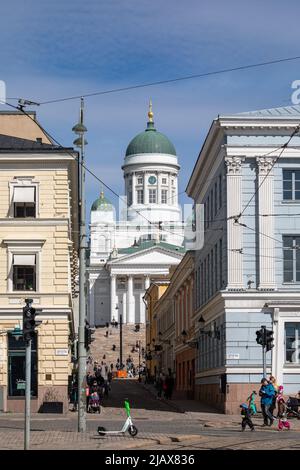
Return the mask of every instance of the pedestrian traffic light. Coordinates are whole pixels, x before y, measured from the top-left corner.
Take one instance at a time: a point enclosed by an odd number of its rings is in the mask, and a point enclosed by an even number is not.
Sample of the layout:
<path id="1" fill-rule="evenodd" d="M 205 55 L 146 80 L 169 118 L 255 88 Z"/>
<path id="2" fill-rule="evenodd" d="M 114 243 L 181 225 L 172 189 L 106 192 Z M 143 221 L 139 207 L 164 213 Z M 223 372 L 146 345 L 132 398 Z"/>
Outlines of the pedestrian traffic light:
<path id="1" fill-rule="evenodd" d="M 272 330 L 266 330 L 266 351 L 270 351 L 274 346 L 273 342 L 274 340 L 274 335 Z"/>
<path id="2" fill-rule="evenodd" d="M 260 330 L 256 331 L 256 340 L 257 344 L 262 345 L 260 346 L 265 346 L 265 331 L 262 327 Z"/>
<path id="3" fill-rule="evenodd" d="M 89 324 L 86 324 L 85 327 L 85 349 L 88 350 L 91 343 L 96 339 L 91 336 L 95 333 L 95 330 L 90 328 Z"/>
<path id="4" fill-rule="evenodd" d="M 31 299 L 25 299 L 25 303 L 26 303 L 25 307 L 23 307 L 23 337 L 26 342 L 30 341 L 34 336 L 34 332 L 36 325 L 35 317 L 36 315 L 36 309 L 32 306 L 33 300 Z"/>

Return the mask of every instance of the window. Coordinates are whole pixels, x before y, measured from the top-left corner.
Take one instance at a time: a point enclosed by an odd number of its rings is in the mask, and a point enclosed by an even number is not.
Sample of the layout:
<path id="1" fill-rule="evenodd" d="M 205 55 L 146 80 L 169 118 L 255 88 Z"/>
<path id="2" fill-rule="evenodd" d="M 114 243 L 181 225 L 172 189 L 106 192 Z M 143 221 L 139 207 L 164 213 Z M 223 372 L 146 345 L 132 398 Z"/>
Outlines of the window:
<path id="1" fill-rule="evenodd" d="M 13 198 L 14 212 L 14 217 L 17 218 L 36 217 L 36 196 L 35 187 L 14 186 Z"/>
<path id="2" fill-rule="evenodd" d="M 285 362 L 288 363 L 300 364 L 300 347 L 299 349 L 300 341 L 300 322 L 291 323 L 287 322 L 285 324 Z"/>
<path id="3" fill-rule="evenodd" d="M 214 213 L 216 216 L 218 208 L 217 206 L 218 202 L 217 195 L 217 183 L 215 183 L 214 188 Z"/>
<path id="4" fill-rule="evenodd" d="M 137 184 L 143 184 L 143 177 L 138 177 L 137 180 Z"/>
<path id="5" fill-rule="evenodd" d="M 161 203 L 163 204 L 167 204 L 167 192 L 168 194 L 167 190 L 164 190 L 164 188 L 161 192 Z"/>
<path id="6" fill-rule="evenodd" d="M 283 236 L 283 247 L 284 263 L 283 272 L 284 270 L 283 279 L 284 282 L 300 282 L 300 236 Z"/>
<path id="7" fill-rule="evenodd" d="M 286 200 L 300 200 L 300 170 L 283 170 L 283 199 Z"/>
<path id="8" fill-rule="evenodd" d="M 132 191 L 129 191 L 128 194 L 128 205 L 132 205 Z"/>
<path id="9" fill-rule="evenodd" d="M 216 242 L 214 249 L 214 265 L 215 263 L 214 270 L 214 288 L 216 292 L 218 289 L 218 246 Z"/>
<path id="10" fill-rule="evenodd" d="M 36 266 L 35 255 L 25 254 L 27 255 L 14 255 L 13 260 L 13 291 L 36 291 Z"/>
<path id="11" fill-rule="evenodd" d="M 175 191 L 172 191 L 172 204 L 175 205 Z"/>
<path id="12" fill-rule="evenodd" d="M 219 175 L 219 208 L 223 207 L 222 206 L 222 175 Z"/>
<path id="13" fill-rule="evenodd" d="M 156 189 L 149 189 L 149 203 L 152 204 L 150 203 L 155 203 L 157 202 L 156 195 Z"/>
<path id="14" fill-rule="evenodd" d="M 143 204 L 144 202 L 144 191 L 142 190 L 137 190 L 137 203 L 139 204 Z"/>
<path id="15" fill-rule="evenodd" d="M 10 333 L 8 333 L 8 396 L 10 397 L 25 396 L 25 383 L 26 361 L 25 343 L 22 337 L 17 339 Z M 31 343 L 31 397 L 37 396 L 37 379 L 38 373 L 37 350 L 37 334 L 35 334 Z"/>
<path id="16" fill-rule="evenodd" d="M 166 185 L 167 183 L 167 178 L 162 178 L 162 184 Z"/>
<path id="17" fill-rule="evenodd" d="M 220 239 L 219 242 L 219 274 L 220 278 L 219 279 L 220 285 L 220 289 L 222 288 L 223 284 L 223 260 L 222 258 L 223 254 L 222 243 L 222 239 Z"/>

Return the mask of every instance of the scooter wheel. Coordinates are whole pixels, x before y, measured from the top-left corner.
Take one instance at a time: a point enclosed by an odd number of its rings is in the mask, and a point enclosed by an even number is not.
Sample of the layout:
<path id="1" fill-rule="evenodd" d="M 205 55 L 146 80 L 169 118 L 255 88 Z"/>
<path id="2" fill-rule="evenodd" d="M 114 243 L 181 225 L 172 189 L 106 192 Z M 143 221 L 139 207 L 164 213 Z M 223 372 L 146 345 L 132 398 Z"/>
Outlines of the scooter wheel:
<path id="1" fill-rule="evenodd" d="M 98 427 L 97 431 L 100 436 L 104 436 L 106 433 L 106 429 L 103 427 Z"/>
<path id="2" fill-rule="evenodd" d="M 133 425 L 131 425 L 128 429 L 129 434 L 133 437 L 135 437 L 138 433 L 138 429 Z"/>

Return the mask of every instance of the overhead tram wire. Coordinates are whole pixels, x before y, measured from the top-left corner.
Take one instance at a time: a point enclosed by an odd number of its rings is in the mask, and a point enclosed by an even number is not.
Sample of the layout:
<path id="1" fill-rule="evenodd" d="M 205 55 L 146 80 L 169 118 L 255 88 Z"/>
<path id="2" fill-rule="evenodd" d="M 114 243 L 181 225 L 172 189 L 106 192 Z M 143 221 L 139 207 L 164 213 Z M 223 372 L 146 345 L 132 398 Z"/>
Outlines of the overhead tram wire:
<path id="1" fill-rule="evenodd" d="M 162 80 L 129 86 L 100 91 L 55 99 L 38 102 L 40 106 L 41 105 L 56 103 L 85 98 L 102 95 L 122 92 L 165 84 L 200 78 L 238 71 L 267 66 L 282 63 L 298 60 L 300 59 L 300 56 L 292 56 L 294 57 L 289 57 L 250 64 L 247 64 L 242 66 L 226 68 L 213 71 L 179 77 L 171 79 Z"/>
<path id="2" fill-rule="evenodd" d="M 47 136 L 51 140 L 58 145 L 58 147 L 75 160 L 77 161 L 76 157 L 63 146 L 47 131 L 45 130 L 39 122 L 35 120 L 23 109 L 6 102 L 1 102 L 8 106 L 13 108 L 21 112 L 35 123 Z M 126 200 L 125 200 L 108 185 L 102 180 L 91 170 L 87 166 L 81 162 L 79 162 L 82 167 L 92 176 L 111 192 L 128 207 L 130 207 Z M 140 213 L 137 209 L 133 209 L 135 212 L 147 221 L 149 225 L 157 227 L 160 232 L 165 232 L 169 233 L 173 235 L 178 235 L 178 233 L 173 232 L 165 228 L 157 222 L 150 221 L 147 217 Z"/>

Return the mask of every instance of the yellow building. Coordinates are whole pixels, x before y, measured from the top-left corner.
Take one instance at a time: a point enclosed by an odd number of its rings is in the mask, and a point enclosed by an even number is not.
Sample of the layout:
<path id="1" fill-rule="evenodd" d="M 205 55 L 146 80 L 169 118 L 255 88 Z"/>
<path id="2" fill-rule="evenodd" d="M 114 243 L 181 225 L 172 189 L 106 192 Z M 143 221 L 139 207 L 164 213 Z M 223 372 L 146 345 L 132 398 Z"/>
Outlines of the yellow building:
<path id="1" fill-rule="evenodd" d="M 24 407 L 25 349 L 23 339 L 15 336 L 12 332 L 17 328 L 22 328 L 22 310 L 25 298 L 32 298 L 34 307 L 39 311 L 37 319 L 43 322 L 38 326 L 36 337 L 32 342 L 32 412 L 40 410 L 44 402 L 61 402 L 67 411 L 68 379 L 71 369 L 70 345 L 74 335 L 74 301 L 72 293 L 74 265 L 77 261 L 78 239 L 78 167 L 76 161 L 77 153 L 72 149 L 63 149 L 52 144 L 35 122 L 35 114 L 31 113 L 32 119 L 18 112 L 2 113 L 0 115 L 0 411 L 23 411 Z"/>
<path id="2" fill-rule="evenodd" d="M 156 350 L 155 346 L 157 346 L 158 340 L 158 334 L 155 309 L 156 304 L 167 289 L 169 284 L 168 280 L 158 280 L 151 283 L 145 294 L 144 298 L 147 305 L 146 326 L 146 365 L 148 373 L 153 380 L 159 371 L 159 351 Z"/>

